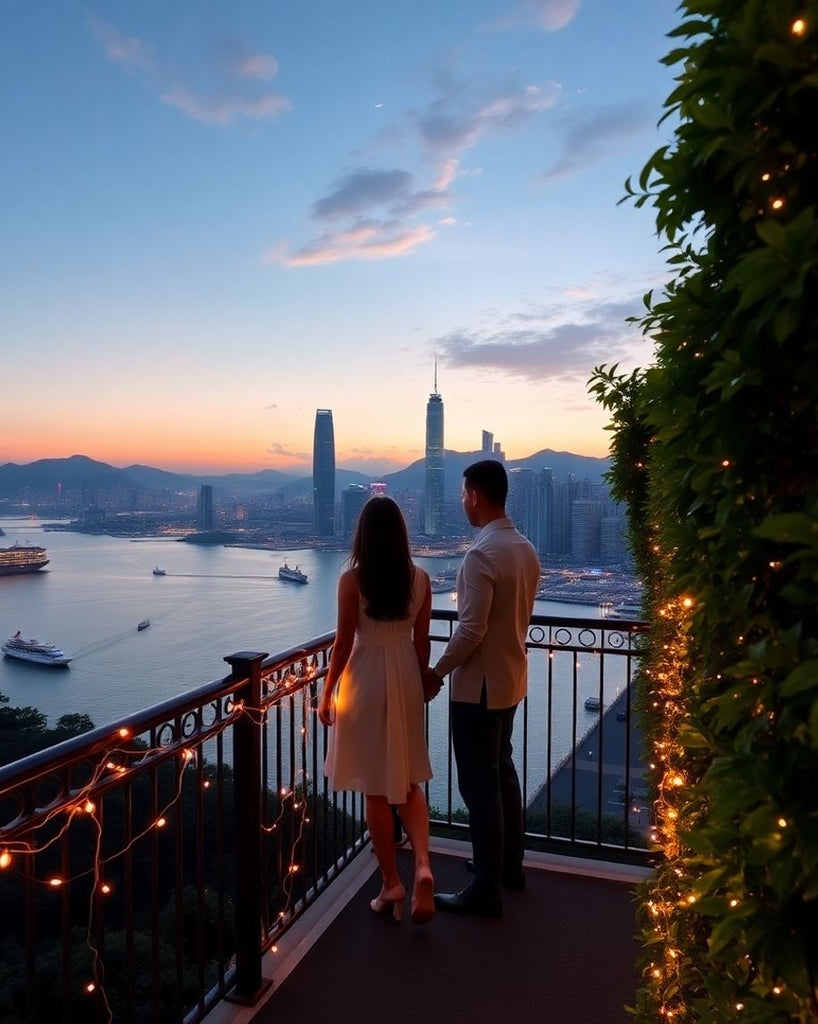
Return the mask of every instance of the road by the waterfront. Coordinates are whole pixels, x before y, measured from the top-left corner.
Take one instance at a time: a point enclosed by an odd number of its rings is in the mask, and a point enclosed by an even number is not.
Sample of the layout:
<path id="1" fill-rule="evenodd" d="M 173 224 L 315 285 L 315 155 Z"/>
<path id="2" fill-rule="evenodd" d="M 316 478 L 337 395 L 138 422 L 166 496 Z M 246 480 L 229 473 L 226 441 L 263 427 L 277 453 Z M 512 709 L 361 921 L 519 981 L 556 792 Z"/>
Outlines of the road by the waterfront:
<path id="1" fill-rule="evenodd" d="M 639 833 L 645 833 L 650 820 L 646 786 L 642 735 L 634 720 L 632 708 L 630 728 L 625 717 L 627 693 L 622 693 L 608 708 L 593 714 L 594 724 L 578 741 L 575 750 L 562 762 L 529 802 L 529 810 L 535 814 L 545 814 L 549 798 L 552 806 L 557 803 L 595 814 L 599 805 L 603 815 L 611 815 L 623 819 L 627 799 L 629 827 Z M 590 717 L 591 713 L 580 707 L 577 714 Z"/>

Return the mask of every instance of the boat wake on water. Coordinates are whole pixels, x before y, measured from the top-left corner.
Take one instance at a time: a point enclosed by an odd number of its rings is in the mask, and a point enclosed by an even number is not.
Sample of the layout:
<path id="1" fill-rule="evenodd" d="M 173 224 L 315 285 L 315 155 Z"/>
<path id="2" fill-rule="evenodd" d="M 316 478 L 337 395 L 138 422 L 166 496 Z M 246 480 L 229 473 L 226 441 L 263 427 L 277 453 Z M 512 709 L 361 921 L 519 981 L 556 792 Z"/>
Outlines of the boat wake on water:
<path id="1" fill-rule="evenodd" d="M 134 632 L 134 627 L 129 627 L 127 630 L 121 631 L 106 638 L 94 642 L 76 650 L 73 656 L 74 660 L 86 656 L 93 654 L 111 647 L 127 638 L 132 636 Z"/>

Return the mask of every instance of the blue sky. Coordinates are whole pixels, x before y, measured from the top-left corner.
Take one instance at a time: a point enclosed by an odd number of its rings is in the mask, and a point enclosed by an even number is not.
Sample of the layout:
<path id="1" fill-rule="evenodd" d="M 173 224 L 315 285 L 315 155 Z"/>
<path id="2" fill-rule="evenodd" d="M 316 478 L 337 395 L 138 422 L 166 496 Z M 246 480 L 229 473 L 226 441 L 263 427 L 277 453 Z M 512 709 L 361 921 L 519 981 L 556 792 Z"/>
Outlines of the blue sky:
<path id="1" fill-rule="evenodd" d="M 658 60 L 671 48 L 665 35 L 677 19 L 667 0 L 468 0 L 372 2 L 96 2 L 5 0 L 0 6 L 2 232 L 0 236 L 0 366 L 7 384 L 0 414 L 0 463 L 83 453 L 121 466 L 137 461 L 179 470 L 301 469 L 309 464 L 315 408 L 333 408 L 339 463 L 378 474 L 422 455 L 425 409 L 437 356 L 448 448 L 476 449 L 482 428 L 491 429 L 512 459 L 546 447 L 599 455 L 606 453 L 605 414 L 586 396 L 586 380 L 596 363 L 646 364 L 651 347 L 625 319 L 666 276 L 649 211 L 618 204 L 626 176 L 637 173 L 671 129 L 656 126 L 673 79 Z"/>

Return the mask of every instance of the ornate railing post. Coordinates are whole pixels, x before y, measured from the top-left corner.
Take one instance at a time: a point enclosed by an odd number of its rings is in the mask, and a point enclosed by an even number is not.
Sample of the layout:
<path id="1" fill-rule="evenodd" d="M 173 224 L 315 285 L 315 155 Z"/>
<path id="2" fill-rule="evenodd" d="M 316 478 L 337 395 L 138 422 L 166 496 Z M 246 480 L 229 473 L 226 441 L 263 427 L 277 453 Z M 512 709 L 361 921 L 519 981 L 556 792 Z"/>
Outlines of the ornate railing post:
<path id="1" fill-rule="evenodd" d="M 261 966 L 262 917 L 261 912 L 261 801 L 262 797 L 260 720 L 261 716 L 261 665 L 266 653 L 242 651 L 223 659 L 231 666 L 232 675 L 239 683 L 234 693 L 234 702 L 243 704 L 248 711 L 237 719 L 233 731 L 233 762 L 236 869 L 235 886 L 236 961 L 235 986 L 226 999 L 248 1005 L 254 1004 L 271 983 L 262 977 Z"/>

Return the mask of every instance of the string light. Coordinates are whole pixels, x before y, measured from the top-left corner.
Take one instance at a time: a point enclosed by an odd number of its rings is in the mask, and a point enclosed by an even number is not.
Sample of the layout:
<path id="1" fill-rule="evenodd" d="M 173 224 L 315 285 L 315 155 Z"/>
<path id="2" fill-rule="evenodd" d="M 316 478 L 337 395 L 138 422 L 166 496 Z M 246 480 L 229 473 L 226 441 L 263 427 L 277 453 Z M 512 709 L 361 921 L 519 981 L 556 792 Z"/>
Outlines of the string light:
<path id="1" fill-rule="evenodd" d="M 102 856 L 102 825 L 96 814 L 97 807 L 90 795 L 104 778 L 127 774 L 135 750 L 113 748 L 105 753 L 75 802 L 57 806 L 42 816 L 38 826 L 38 834 L 43 834 L 43 826 L 61 814 L 64 820 L 60 828 L 39 846 L 22 840 L 8 843 L 0 851 L 0 870 L 7 870 L 14 864 L 13 852 L 20 852 L 36 856 L 59 841 L 68 829 L 73 818 L 79 815 L 87 816 L 94 822 L 97 832 L 96 850 L 92 867 L 95 882 L 91 892 L 86 940 L 93 957 L 93 979 L 83 983 L 83 990 L 89 994 L 98 993 L 106 1009 L 108 1023 L 114 1018 L 104 987 L 99 982 L 104 973 L 101 957 L 92 940 L 93 894 L 97 892 L 106 897 L 112 892 L 112 885 L 101 877 L 103 868 L 108 861 L 113 861 L 153 829 L 164 829 L 168 823 L 167 813 L 181 798 L 184 779 L 187 773 L 178 772 L 177 792 L 146 829 L 131 837 L 125 849 Z M 304 838 L 304 828 L 311 820 L 308 814 L 308 800 L 300 797 L 296 787 L 300 786 L 307 792 L 307 773 L 301 768 L 291 791 L 282 786 L 278 820 L 283 815 L 287 799 L 291 800 L 293 810 L 299 812 L 300 824 L 290 852 L 292 858 L 282 886 L 286 898 L 285 907 L 278 915 L 278 927 L 283 930 L 293 901 L 292 880 L 303 866 L 293 857 Z M 303 661 L 297 672 L 290 673 L 267 699 L 274 699 L 288 689 L 293 692 L 296 685 L 302 697 L 301 710 L 303 722 L 299 732 L 302 737 L 307 737 L 307 724 L 313 717 L 311 690 L 305 684 L 326 673 L 326 668 L 320 671 Z M 266 726 L 266 708 L 249 709 L 240 700 L 229 709 L 232 718 L 248 713 L 258 727 Z M 184 765 L 191 766 L 197 760 L 197 750 L 187 747 L 178 752 Z M 74 879 L 52 876 L 43 881 L 51 889 L 60 889 Z M 139 758 L 142 763 L 153 754 L 166 753 L 161 746 L 150 750 L 139 749 Z M 117 739 L 128 739 L 132 734 L 130 729 L 123 727 L 116 731 Z M 262 831 L 274 831 L 276 822 L 269 826 L 262 825 Z M 201 788 L 209 789 L 212 781 L 204 779 Z"/>
<path id="2" fill-rule="evenodd" d="M 796 18 L 791 25 L 791 31 L 793 35 L 802 36 L 805 34 L 807 26 L 805 20 L 801 18 Z"/>

